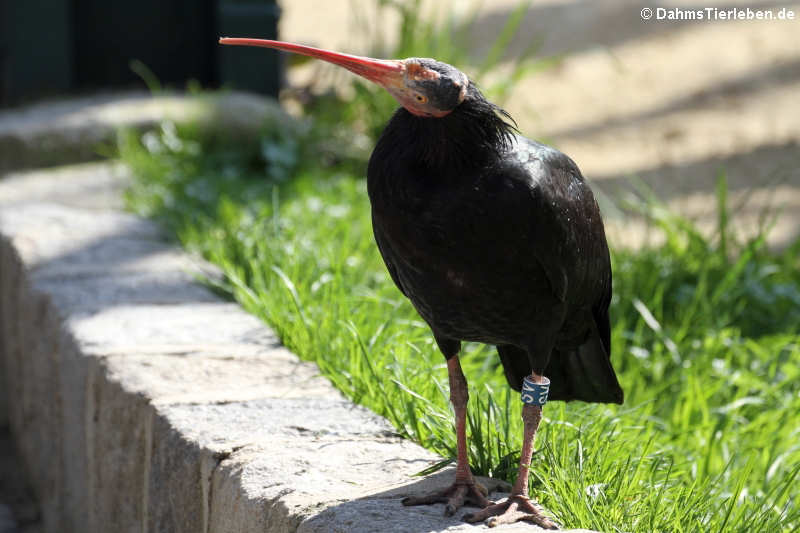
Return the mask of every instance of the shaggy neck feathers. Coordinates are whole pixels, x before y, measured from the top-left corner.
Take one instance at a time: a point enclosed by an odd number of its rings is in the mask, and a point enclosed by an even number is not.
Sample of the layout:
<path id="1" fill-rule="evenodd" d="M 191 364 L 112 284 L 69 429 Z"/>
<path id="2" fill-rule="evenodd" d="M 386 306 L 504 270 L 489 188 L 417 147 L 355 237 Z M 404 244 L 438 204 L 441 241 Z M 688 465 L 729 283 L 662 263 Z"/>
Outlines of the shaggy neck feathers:
<path id="1" fill-rule="evenodd" d="M 387 126 L 378 144 L 380 148 L 401 152 L 403 157 L 408 157 L 431 170 L 453 171 L 462 168 L 474 168 L 488 164 L 509 148 L 516 130 L 507 120 L 514 121 L 507 112 L 485 99 L 476 86 L 470 82 L 468 94 L 464 101 L 446 116 L 438 118 L 424 118 L 413 115 L 403 108 L 397 110 Z"/>

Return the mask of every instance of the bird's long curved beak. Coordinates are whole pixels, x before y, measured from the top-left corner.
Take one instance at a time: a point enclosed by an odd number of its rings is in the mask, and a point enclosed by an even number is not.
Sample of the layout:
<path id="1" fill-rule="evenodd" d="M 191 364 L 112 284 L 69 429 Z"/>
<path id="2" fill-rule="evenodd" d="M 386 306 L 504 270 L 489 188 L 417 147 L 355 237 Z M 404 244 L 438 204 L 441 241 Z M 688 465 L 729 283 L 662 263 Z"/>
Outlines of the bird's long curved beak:
<path id="1" fill-rule="evenodd" d="M 384 60 L 352 55 L 281 41 L 245 38 L 220 38 L 219 43 L 225 45 L 255 46 L 269 48 L 291 52 L 323 60 L 345 68 L 350 71 L 388 89 L 402 86 L 404 81 L 405 63 L 400 60 Z"/>

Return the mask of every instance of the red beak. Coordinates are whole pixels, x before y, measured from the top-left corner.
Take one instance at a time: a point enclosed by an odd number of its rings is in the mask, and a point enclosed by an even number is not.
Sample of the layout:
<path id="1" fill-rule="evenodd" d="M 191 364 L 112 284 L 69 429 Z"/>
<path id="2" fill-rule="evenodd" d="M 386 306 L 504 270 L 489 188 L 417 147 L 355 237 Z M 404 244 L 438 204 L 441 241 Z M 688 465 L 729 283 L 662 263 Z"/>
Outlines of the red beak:
<path id="1" fill-rule="evenodd" d="M 402 86 L 404 79 L 405 65 L 403 61 L 397 60 L 384 60 L 352 55 L 281 41 L 244 38 L 220 38 L 218 43 L 228 45 L 256 46 L 286 51 L 316 58 L 344 67 L 352 72 L 386 88 Z"/>

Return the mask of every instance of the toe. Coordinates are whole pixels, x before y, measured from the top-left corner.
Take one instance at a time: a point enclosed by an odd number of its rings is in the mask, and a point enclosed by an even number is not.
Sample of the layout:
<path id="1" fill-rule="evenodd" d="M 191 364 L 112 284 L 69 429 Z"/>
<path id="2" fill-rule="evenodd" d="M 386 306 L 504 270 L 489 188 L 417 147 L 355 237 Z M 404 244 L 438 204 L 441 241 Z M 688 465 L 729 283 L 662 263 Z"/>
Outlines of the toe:
<path id="1" fill-rule="evenodd" d="M 559 529 L 556 525 L 542 513 L 540 509 L 527 498 L 516 496 L 497 504 L 490 505 L 478 512 L 465 514 L 462 518 L 465 522 L 473 523 L 485 520 L 488 527 L 495 527 L 504 524 L 509 524 L 521 521 L 525 521 L 533 523 L 545 529 Z"/>
<path id="2" fill-rule="evenodd" d="M 488 527 L 495 527 L 504 524 L 511 524 L 521 520 L 527 515 L 515 509 L 509 508 L 507 511 L 499 515 L 490 517 L 486 522 Z"/>
<path id="3" fill-rule="evenodd" d="M 434 493 L 429 495 L 421 496 L 410 496 L 405 498 L 401 501 L 402 505 L 407 506 L 427 505 L 435 503 L 442 503 L 448 500 L 440 493 Z"/>
<path id="4" fill-rule="evenodd" d="M 468 491 L 468 486 L 464 485 L 459 485 L 448 500 L 444 512 L 445 516 L 453 516 L 457 510 L 463 506 L 465 501 L 465 497 Z"/>
<path id="5" fill-rule="evenodd" d="M 544 529 L 553 530 L 558 530 L 559 528 L 556 524 L 546 517 L 539 513 L 534 514 L 523 514 L 518 520 L 532 523 Z"/>
<path id="6" fill-rule="evenodd" d="M 550 529 L 554 530 L 560 528 L 552 520 L 545 516 L 541 508 L 534 502 L 528 499 L 525 499 L 520 502 L 520 510 L 522 516 L 517 519 L 520 521 L 526 521 L 535 524 L 544 529 Z"/>
<path id="7" fill-rule="evenodd" d="M 476 492 L 485 498 L 487 498 L 489 493 L 488 489 L 481 483 L 475 480 L 472 486 L 474 487 L 474 491 Z"/>
<path id="8" fill-rule="evenodd" d="M 507 501 L 497 504 L 492 504 L 488 505 L 479 511 L 474 513 L 466 513 L 461 519 L 469 523 L 473 523 L 482 521 L 494 515 L 501 513 L 507 506 Z"/>
<path id="9" fill-rule="evenodd" d="M 495 502 L 487 499 L 488 494 L 483 486 L 479 485 L 469 486 L 465 493 L 462 505 L 471 505 L 484 508 L 494 504 Z"/>

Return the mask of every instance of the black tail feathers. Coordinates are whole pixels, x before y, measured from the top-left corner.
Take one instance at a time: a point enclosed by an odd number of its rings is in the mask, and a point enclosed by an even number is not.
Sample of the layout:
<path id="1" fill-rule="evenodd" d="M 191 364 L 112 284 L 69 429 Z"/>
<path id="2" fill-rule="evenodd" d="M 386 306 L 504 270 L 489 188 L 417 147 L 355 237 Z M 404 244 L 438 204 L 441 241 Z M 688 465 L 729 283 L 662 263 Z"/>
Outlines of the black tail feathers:
<path id="1" fill-rule="evenodd" d="M 553 350 L 544 374 L 551 380 L 549 399 L 564 401 L 579 400 L 587 402 L 608 403 L 622 403 L 624 395 L 605 348 L 608 343 L 593 324 L 592 330 L 585 342 L 575 349 L 563 350 Z M 527 353 L 516 346 L 506 345 L 497 347 L 508 383 L 515 390 L 520 391 L 523 378 L 532 372 Z"/>

